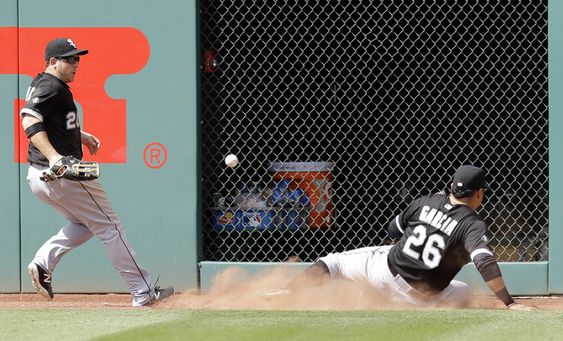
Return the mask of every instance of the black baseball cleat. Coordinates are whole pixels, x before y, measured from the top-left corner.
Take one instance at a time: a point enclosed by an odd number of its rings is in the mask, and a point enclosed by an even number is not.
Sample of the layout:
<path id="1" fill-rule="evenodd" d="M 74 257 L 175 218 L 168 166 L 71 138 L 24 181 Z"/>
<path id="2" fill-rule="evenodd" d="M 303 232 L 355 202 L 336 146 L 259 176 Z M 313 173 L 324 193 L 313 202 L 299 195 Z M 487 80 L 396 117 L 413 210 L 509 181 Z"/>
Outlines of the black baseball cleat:
<path id="1" fill-rule="evenodd" d="M 53 299 L 54 295 L 52 291 L 51 280 L 51 275 L 39 265 L 32 262 L 28 266 L 28 271 L 31 277 L 33 286 L 36 288 L 37 293 L 48 299 Z"/>
<path id="2" fill-rule="evenodd" d="M 154 289 L 155 297 L 150 301 L 146 304 L 143 306 L 152 306 L 159 303 L 163 302 L 169 297 L 175 294 L 175 291 L 173 287 L 168 287 L 162 288 L 158 286 L 155 286 Z"/>

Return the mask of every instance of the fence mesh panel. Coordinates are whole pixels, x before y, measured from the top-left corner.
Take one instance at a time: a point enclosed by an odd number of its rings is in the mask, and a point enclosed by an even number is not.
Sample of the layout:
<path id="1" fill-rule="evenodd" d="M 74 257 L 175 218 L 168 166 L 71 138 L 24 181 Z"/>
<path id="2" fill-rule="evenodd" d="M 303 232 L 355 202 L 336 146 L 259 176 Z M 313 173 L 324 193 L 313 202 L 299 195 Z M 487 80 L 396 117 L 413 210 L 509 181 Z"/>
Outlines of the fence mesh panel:
<path id="1" fill-rule="evenodd" d="M 469 163 L 486 168 L 494 190 L 479 211 L 489 225 L 496 254 L 501 260 L 526 261 L 547 260 L 548 184 L 547 40 L 547 1 L 380 1 L 374 2 L 328 1 L 246 2 L 201 0 L 202 114 L 203 259 L 215 261 L 283 261 L 293 256 L 309 262 L 326 253 L 390 242 L 385 231 L 387 223 L 415 197 L 447 188 L 456 167 Z M 288 206 L 288 201 L 274 201 L 288 184 L 273 177 L 291 178 L 296 172 L 284 173 L 288 165 L 272 169 L 271 164 L 278 162 L 310 168 L 299 173 L 316 178 L 290 183 L 286 198 L 292 197 L 303 206 Z M 226 167 L 222 159 L 231 152 L 237 155 L 241 163 L 235 168 Z M 332 181 L 326 178 L 329 168 Z"/>

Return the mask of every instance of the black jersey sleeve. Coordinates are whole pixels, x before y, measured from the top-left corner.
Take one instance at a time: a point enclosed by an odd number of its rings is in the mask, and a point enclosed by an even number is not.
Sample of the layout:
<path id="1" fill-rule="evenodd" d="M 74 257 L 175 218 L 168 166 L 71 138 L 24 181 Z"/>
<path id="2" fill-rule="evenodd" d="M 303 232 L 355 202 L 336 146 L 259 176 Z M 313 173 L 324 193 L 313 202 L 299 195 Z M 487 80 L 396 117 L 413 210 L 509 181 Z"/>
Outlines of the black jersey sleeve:
<path id="1" fill-rule="evenodd" d="M 404 229 L 401 224 L 400 219 L 400 215 L 397 215 L 388 225 L 387 230 L 389 237 L 393 238 L 397 238 L 401 237 L 404 233 Z"/>
<path id="2" fill-rule="evenodd" d="M 27 101 L 25 105 L 20 112 L 20 117 L 23 118 L 24 114 L 28 114 L 33 116 L 39 119 L 40 121 L 44 121 L 44 116 L 49 114 L 49 108 L 53 107 L 52 101 L 56 94 L 55 90 L 48 86 L 40 86 L 36 88 L 32 85 L 28 91 L 27 97 Z"/>
<path id="3" fill-rule="evenodd" d="M 488 231 L 485 223 L 481 218 L 477 219 L 474 217 L 470 217 L 468 222 L 469 226 L 464 241 L 466 250 L 470 255 L 471 259 L 485 281 L 491 280 L 501 275 L 498 265 L 489 245 Z"/>
<path id="4" fill-rule="evenodd" d="M 408 222 L 413 214 L 416 210 L 419 205 L 420 198 L 410 203 L 408 207 L 402 212 L 390 221 L 387 228 L 388 235 L 392 238 L 397 238 L 401 237 L 404 233 L 406 228 L 407 228 Z"/>
<path id="5" fill-rule="evenodd" d="M 464 235 L 464 245 L 466 250 L 469 254 L 472 261 L 474 260 L 477 255 L 488 255 L 493 256 L 493 252 L 492 252 L 488 242 L 489 240 L 487 227 L 485 223 L 482 219 L 476 217 L 468 217 L 464 223 L 468 224 L 468 226 L 465 230 L 466 232 Z"/>

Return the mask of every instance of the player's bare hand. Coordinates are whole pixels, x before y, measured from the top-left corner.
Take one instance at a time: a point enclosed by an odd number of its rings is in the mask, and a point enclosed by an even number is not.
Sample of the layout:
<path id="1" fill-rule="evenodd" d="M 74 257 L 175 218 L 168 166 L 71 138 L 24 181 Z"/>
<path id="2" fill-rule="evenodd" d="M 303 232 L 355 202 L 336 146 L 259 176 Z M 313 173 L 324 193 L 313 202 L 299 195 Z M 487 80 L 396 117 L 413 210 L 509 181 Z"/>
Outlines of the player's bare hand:
<path id="1" fill-rule="evenodd" d="M 88 148 L 89 152 L 91 155 L 95 155 L 99 149 L 100 147 L 100 140 L 96 137 L 93 135 L 83 131 L 82 133 L 81 131 L 81 140 L 82 144 L 86 146 Z"/>
<path id="2" fill-rule="evenodd" d="M 521 304 L 519 303 L 513 303 L 508 306 L 508 309 L 512 310 L 521 311 L 530 311 L 539 310 L 539 308 L 533 306 Z"/>

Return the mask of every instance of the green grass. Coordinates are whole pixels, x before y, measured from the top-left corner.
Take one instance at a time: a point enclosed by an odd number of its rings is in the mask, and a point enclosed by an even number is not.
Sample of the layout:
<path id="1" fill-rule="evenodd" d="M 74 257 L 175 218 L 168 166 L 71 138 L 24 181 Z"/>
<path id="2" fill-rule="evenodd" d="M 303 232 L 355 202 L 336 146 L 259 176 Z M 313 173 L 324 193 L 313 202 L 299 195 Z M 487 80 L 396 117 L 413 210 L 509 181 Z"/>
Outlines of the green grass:
<path id="1" fill-rule="evenodd" d="M 80 309 L 22 310 L 9 309 L 0 311 L 0 340 L 7 340 L 180 340 L 323 340 L 472 340 L 563 340 L 563 312 L 548 311 L 526 312 L 517 312 L 500 310 L 374 311 L 204 311 L 181 309 L 166 310 L 160 309 L 121 310 L 117 309 Z"/>

